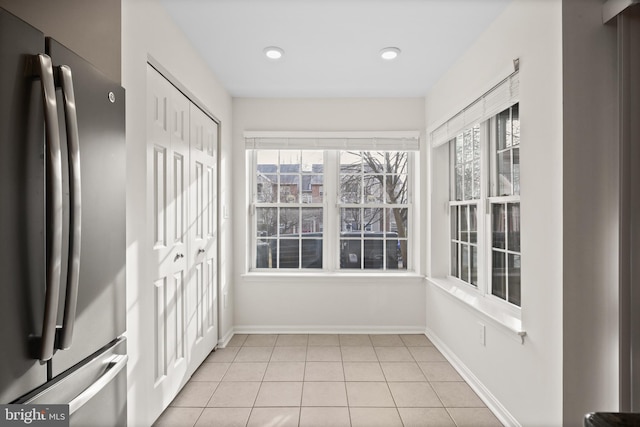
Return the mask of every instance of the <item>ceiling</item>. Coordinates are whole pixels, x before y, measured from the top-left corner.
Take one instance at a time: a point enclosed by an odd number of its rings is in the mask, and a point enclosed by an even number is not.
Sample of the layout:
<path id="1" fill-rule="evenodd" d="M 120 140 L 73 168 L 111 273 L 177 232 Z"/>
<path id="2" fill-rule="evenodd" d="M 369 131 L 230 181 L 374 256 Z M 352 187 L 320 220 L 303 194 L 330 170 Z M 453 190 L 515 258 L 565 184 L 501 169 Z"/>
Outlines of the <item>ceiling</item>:
<path id="1" fill-rule="evenodd" d="M 231 95 L 235 97 L 422 97 L 512 0 L 161 0 L 173 19 L 187 36 Z M 380 58 L 379 51 L 388 46 L 398 47 L 402 52 L 396 60 L 386 61 Z M 284 50 L 284 56 L 277 61 L 267 59 L 263 52 L 266 46 L 278 46 Z"/>

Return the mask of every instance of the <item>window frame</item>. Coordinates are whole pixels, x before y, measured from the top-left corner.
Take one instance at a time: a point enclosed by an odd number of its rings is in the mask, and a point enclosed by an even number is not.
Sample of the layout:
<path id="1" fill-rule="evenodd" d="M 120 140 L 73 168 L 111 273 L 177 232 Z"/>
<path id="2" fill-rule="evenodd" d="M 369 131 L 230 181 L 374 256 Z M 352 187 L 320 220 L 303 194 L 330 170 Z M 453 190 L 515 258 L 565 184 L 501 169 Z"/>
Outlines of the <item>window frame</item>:
<path id="1" fill-rule="evenodd" d="M 302 195 L 297 203 L 283 203 L 278 200 L 268 206 L 262 202 L 258 202 L 257 181 L 258 154 L 259 150 L 275 150 L 282 151 L 291 149 L 286 147 L 274 147 L 247 149 L 248 160 L 247 164 L 250 168 L 246 174 L 248 178 L 248 199 L 250 210 L 247 240 L 249 247 L 247 265 L 248 273 L 281 274 L 301 273 L 320 274 L 346 274 L 381 275 L 390 274 L 415 275 L 414 248 L 419 239 L 413 234 L 415 204 L 413 200 L 414 188 L 418 173 L 416 167 L 416 151 L 399 147 L 395 150 L 389 149 L 364 148 L 358 149 L 326 148 L 322 149 L 314 147 L 295 149 L 299 151 L 324 151 L 323 182 L 321 189 L 323 216 L 322 238 L 323 254 L 322 268 L 257 268 L 257 243 L 259 239 L 257 227 L 257 209 L 264 207 L 300 207 L 315 207 L 315 204 L 302 203 Z M 340 204 L 338 193 L 340 182 L 340 152 L 344 151 L 395 151 L 407 153 L 407 204 L 401 206 L 408 209 L 407 218 L 407 246 L 408 260 L 403 260 L 407 265 L 406 269 L 346 268 L 340 268 L 341 222 L 340 216 L 341 208 L 351 207 L 364 208 L 375 207 L 364 203 L 354 204 Z M 383 202 L 379 205 L 387 211 L 397 205 Z M 337 191 L 326 191 L 333 189 Z"/>

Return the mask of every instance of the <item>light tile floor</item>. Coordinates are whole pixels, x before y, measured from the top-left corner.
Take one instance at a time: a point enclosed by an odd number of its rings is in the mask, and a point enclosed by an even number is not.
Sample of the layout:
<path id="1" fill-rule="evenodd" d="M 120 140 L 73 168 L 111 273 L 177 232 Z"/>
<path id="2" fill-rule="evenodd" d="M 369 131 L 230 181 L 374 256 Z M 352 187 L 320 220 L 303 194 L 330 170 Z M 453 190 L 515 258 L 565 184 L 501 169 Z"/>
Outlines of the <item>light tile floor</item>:
<path id="1" fill-rule="evenodd" d="M 313 335 L 235 335 L 226 348 L 213 351 L 154 425 L 158 427 L 252 427 L 329 427 L 458 426 L 502 426 L 499 421 L 424 335 Z"/>

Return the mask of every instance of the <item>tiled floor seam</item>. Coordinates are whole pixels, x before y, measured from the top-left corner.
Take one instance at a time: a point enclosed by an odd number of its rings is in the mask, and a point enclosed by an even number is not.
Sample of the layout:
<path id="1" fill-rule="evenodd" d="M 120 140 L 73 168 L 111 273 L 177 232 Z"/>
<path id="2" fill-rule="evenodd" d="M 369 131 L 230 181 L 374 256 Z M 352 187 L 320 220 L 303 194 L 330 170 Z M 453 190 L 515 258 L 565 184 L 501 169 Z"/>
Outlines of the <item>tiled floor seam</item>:
<path id="1" fill-rule="evenodd" d="M 359 342 L 352 337 L 344 338 L 338 334 L 338 347 L 340 351 L 340 365 L 342 369 L 342 381 L 345 388 L 346 406 L 350 424 L 353 424 L 351 403 L 347 389 L 348 378 L 347 378 L 343 348 L 348 347 L 357 346 L 366 347 L 371 346 L 376 357 L 376 363 L 381 372 L 388 391 L 391 397 L 398 416 L 401 423 L 405 424 L 397 400 L 392 391 L 390 386 L 388 374 L 382 368 L 382 364 L 374 341 L 378 341 L 379 347 L 390 347 L 403 348 L 410 353 L 411 361 L 417 365 L 425 381 L 397 381 L 401 383 L 406 382 L 424 382 L 429 385 L 434 392 L 438 400 L 449 417 L 456 425 L 460 425 L 453 417 L 451 409 L 486 409 L 486 404 L 482 401 L 477 405 L 469 405 L 449 407 L 444 406 L 440 395 L 433 386 L 419 362 L 415 353 L 411 351 L 408 345 L 408 341 L 415 345 L 413 337 L 405 339 L 401 334 L 402 345 L 379 345 L 389 343 L 382 340 L 373 340 L 369 337 L 369 343 Z M 245 347 L 258 347 L 262 346 L 267 347 L 265 339 L 261 338 L 255 338 L 250 341 L 249 345 L 246 345 L 251 335 L 246 335 L 238 347 L 238 350 L 231 359 L 224 373 L 213 390 L 211 396 L 202 408 L 196 405 L 192 406 L 195 409 L 201 409 L 194 425 L 204 416 L 209 404 L 233 365 L 245 362 L 250 363 L 260 363 L 250 360 L 236 361 L 241 349 Z M 266 366 L 260 377 L 260 385 L 249 410 L 249 416 L 246 424 L 248 425 L 251 419 L 263 386 L 267 378 L 267 373 L 271 363 L 277 362 L 272 359 L 279 340 L 282 335 L 276 335 L 268 346 L 272 349 L 266 362 Z M 297 424 L 299 425 L 303 422 L 302 414 L 305 385 L 307 382 L 308 355 L 311 339 L 307 335 L 304 360 L 302 364 L 302 385 L 299 399 Z M 286 341 L 282 339 L 281 346 L 291 346 L 291 344 L 301 344 L 295 340 Z M 310 378 L 317 382 L 333 381 L 333 378 L 323 379 L 312 377 Z M 391 356 L 387 362 L 400 362 L 400 360 L 393 360 L 400 357 L 396 354 Z M 444 383 L 453 382 L 467 384 L 464 380 L 460 381 L 435 381 Z M 207 363 L 223 363 L 227 361 L 223 359 L 215 362 L 213 361 Z M 388 354 L 393 354 L 393 350 L 386 350 L 382 352 Z M 356 358 L 352 363 L 362 363 Z M 352 378 L 356 383 L 359 378 Z M 280 380 L 275 382 L 290 381 L 288 380 Z M 321 344 L 330 344 L 329 341 Z M 287 362 L 286 359 L 279 362 Z M 191 383 L 191 378 L 187 383 Z"/>

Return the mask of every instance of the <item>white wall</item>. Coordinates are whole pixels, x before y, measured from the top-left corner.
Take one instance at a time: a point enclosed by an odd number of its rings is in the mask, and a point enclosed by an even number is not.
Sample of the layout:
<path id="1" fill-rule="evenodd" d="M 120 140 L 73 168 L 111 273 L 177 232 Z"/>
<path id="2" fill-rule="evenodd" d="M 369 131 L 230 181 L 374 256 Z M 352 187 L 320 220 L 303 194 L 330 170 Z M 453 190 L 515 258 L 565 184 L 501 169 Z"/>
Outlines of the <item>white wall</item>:
<path id="1" fill-rule="evenodd" d="M 127 98 L 126 109 L 127 131 L 127 326 L 129 361 L 128 369 L 129 425 L 133 427 L 151 425 L 162 409 L 157 401 L 151 401 L 145 391 L 153 382 L 153 363 L 140 357 L 142 348 L 153 348 L 153 319 L 145 317 L 141 313 L 152 313 L 150 306 L 153 302 L 152 283 L 146 275 L 145 246 L 150 244 L 145 234 L 147 220 L 146 195 L 146 66 L 149 55 L 163 66 L 177 81 L 198 98 L 202 105 L 220 120 L 222 133 L 221 144 L 220 200 L 223 206 L 229 206 L 231 198 L 230 190 L 232 99 L 175 25 L 157 0 L 122 0 L 122 43 L 123 61 L 122 76 Z M 221 219 L 219 238 L 221 243 L 221 294 L 228 294 L 231 258 L 224 255 L 231 253 L 231 219 Z M 225 336 L 231 330 L 233 317 L 232 307 L 230 303 L 227 308 L 220 307 L 220 336 Z"/>
<path id="2" fill-rule="evenodd" d="M 427 331 L 445 351 L 450 352 L 472 381 L 481 387 L 506 422 L 528 426 L 562 426 L 563 278 L 562 260 L 563 256 L 562 117 L 562 59 L 561 0 L 536 1 L 514 0 L 491 26 L 469 49 L 426 96 L 426 112 L 427 129 L 436 126 L 460 110 L 507 74 L 514 58 L 520 58 L 522 273 L 522 324 L 527 333 L 524 343 L 514 334 L 435 286 L 428 283 L 426 293 Z M 438 176 L 438 169 L 448 158 L 441 150 L 433 152 L 430 188 L 434 191 L 422 195 L 430 201 L 431 234 L 428 238 L 429 275 L 442 276 L 446 274 L 447 235 L 448 224 L 444 207 L 448 196 L 447 177 Z M 478 323 L 486 324 L 486 346 L 480 344 L 480 327 Z"/>
<path id="3" fill-rule="evenodd" d="M 326 331 L 362 332 L 424 330 L 424 286 L 419 278 L 382 278 L 306 277 L 286 278 L 280 275 L 276 278 L 243 276 L 250 262 L 247 258 L 247 229 L 249 222 L 247 199 L 245 157 L 243 131 L 359 131 L 420 130 L 424 128 L 424 102 L 422 98 L 400 99 L 234 99 L 233 150 L 234 214 L 234 239 L 237 243 L 234 247 L 235 331 L 315 332 Z"/>

